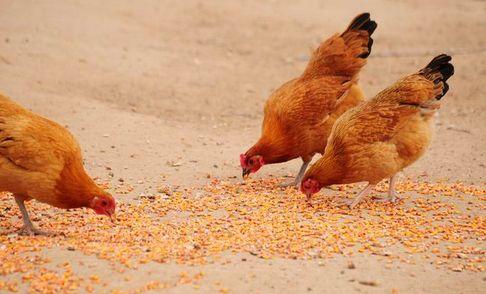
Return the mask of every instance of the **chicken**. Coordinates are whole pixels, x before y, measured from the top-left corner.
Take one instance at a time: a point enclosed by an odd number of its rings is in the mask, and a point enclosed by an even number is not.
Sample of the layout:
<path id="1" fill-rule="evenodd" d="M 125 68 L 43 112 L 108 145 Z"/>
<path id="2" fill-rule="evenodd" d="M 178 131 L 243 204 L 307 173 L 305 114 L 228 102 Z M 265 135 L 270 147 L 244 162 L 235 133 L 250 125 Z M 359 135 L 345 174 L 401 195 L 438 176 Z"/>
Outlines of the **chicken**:
<path id="1" fill-rule="evenodd" d="M 336 119 L 348 109 L 353 107 L 362 101 L 364 95 L 357 83 L 359 72 L 365 64 L 373 43 L 371 36 L 378 25 L 370 17 L 370 13 L 364 13 L 357 16 L 343 33 L 334 35 L 322 43 L 313 54 L 303 74 L 296 78 L 285 83 L 270 96 L 265 105 L 261 137 L 250 149 L 240 156 L 240 162 L 244 177 L 259 170 L 265 164 L 271 164 L 285 162 L 299 157 L 304 161 L 293 184 L 297 187 L 303 175 L 314 154 L 324 152 L 329 134 Z"/>
<path id="2" fill-rule="evenodd" d="M 34 227 L 30 219 L 24 203 L 32 199 L 64 209 L 87 207 L 93 209 L 96 213 L 114 217 L 115 209 L 115 201 L 113 197 L 96 185 L 86 172 L 83 166 L 80 147 L 73 136 L 64 128 L 58 124 L 33 113 L 0 94 L 0 190 L 12 193 L 21 212 L 24 224 L 19 234 L 31 235 L 48 234 Z"/>
<path id="3" fill-rule="evenodd" d="M 388 198 L 380 199 L 393 202 L 397 199 L 395 187 L 397 173 L 417 160 L 423 155 L 430 142 L 431 134 L 431 123 L 434 112 L 440 108 L 440 100 L 447 92 L 449 87 L 446 81 L 453 75 L 454 71 L 450 56 L 443 54 L 436 57 L 424 68 L 417 73 L 405 77 L 370 100 L 348 111 L 337 120 L 332 130 L 327 147 L 324 154 L 308 171 L 305 175 L 301 185 L 301 191 L 306 194 L 309 202 L 311 196 L 323 187 L 335 184 L 343 184 L 366 181 L 368 184 L 349 205 L 353 209 L 382 179 L 389 178 L 389 185 Z"/>

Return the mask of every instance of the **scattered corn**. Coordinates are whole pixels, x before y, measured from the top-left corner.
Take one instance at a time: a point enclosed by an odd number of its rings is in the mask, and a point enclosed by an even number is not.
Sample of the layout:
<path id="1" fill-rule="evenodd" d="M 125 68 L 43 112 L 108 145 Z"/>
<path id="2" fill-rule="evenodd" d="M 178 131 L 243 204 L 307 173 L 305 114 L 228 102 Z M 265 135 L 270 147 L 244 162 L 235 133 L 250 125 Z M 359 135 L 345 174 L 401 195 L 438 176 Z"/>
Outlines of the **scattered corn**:
<path id="1" fill-rule="evenodd" d="M 358 189 L 357 185 L 341 186 L 333 191 L 325 190 L 313 198 L 313 208 L 306 204 L 304 195 L 293 189 L 280 189 L 275 186 L 282 180 L 266 179 L 237 184 L 215 180 L 203 188 L 192 188 L 174 192 L 168 197 L 144 197 L 131 201 L 119 199 L 117 226 L 113 226 L 108 220 L 85 210 L 67 211 L 55 210 L 44 204 L 30 202 L 29 206 L 32 216 L 37 215 L 36 224 L 44 230 L 63 232 L 66 236 L 44 237 L 20 237 L 15 234 L 0 235 L 0 290 L 17 291 L 19 286 L 14 282 L 7 282 L 12 275 L 20 274 L 31 292 L 46 292 L 75 291 L 79 288 L 92 293 L 94 286 L 104 282 L 103 278 L 93 275 L 86 279 L 75 276 L 68 260 L 56 271 L 47 269 L 48 260 L 42 257 L 41 250 L 53 247 L 76 251 L 110 261 L 121 273 L 120 266 L 133 269 L 147 262 L 194 264 L 202 264 L 217 259 L 222 252 L 246 252 L 261 258 L 323 259 L 336 255 L 377 254 L 387 259 L 413 263 L 411 255 L 434 261 L 435 265 L 454 271 L 484 272 L 485 252 L 480 246 L 486 237 L 486 225 L 484 214 L 486 191 L 485 187 L 455 183 L 419 183 L 408 181 L 398 184 L 397 189 L 406 199 L 396 204 L 375 203 L 369 198 L 353 210 L 338 205 L 336 199 L 353 196 Z M 11 195 L 0 193 L 0 228 L 5 229 L 13 228 L 12 217 L 20 215 Z M 176 284 L 156 280 L 135 291 L 140 292 L 171 287 L 179 284 L 196 283 L 205 277 L 203 273 L 192 275 L 182 272 Z M 377 190 L 386 191 L 384 183 Z M 462 203 L 461 208 L 453 203 Z M 228 292 L 223 287 L 221 293 Z"/>

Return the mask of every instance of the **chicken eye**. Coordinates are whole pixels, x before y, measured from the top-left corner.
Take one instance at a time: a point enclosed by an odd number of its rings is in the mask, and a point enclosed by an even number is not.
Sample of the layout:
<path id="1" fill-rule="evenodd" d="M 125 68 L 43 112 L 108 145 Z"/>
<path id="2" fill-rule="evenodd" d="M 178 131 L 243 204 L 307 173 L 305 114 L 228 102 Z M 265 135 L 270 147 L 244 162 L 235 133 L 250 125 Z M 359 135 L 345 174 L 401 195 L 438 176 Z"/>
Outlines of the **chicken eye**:
<path id="1" fill-rule="evenodd" d="M 305 181 L 303 185 L 305 189 L 311 189 L 312 187 L 312 183 L 308 181 Z"/>
<path id="2" fill-rule="evenodd" d="M 254 164 L 254 160 L 252 159 L 250 159 L 249 162 L 250 165 L 253 165 Z"/>
<path id="3" fill-rule="evenodd" d="M 106 200 L 102 200 L 101 204 L 103 205 L 101 206 L 107 206 L 107 204 L 108 204 Z"/>

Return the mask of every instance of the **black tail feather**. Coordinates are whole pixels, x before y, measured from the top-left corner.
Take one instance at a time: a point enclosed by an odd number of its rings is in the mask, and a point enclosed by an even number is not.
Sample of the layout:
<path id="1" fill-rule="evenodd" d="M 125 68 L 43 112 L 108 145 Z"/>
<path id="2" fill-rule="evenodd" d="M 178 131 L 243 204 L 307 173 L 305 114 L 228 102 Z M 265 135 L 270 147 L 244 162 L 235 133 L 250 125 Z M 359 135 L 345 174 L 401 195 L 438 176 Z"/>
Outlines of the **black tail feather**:
<path id="1" fill-rule="evenodd" d="M 454 66 L 449 62 L 452 60 L 451 56 L 444 54 L 440 54 L 433 59 L 427 66 L 420 71 L 420 75 L 421 74 L 428 78 L 432 77 L 438 72 L 440 73 L 440 77 L 432 81 L 436 84 L 443 83 L 442 94 L 435 98 L 439 100 L 449 91 L 449 86 L 446 82 L 454 73 Z"/>
<path id="2" fill-rule="evenodd" d="M 376 29 L 378 24 L 374 21 L 370 19 L 370 13 L 362 13 L 354 18 L 350 25 L 348 27 L 346 31 L 357 30 L 363 30 L 367 31 L 369 36 L 369 40 L 367 45 L 368 49 L 368 52 L 364 53 L 359 56 L 359 58 L 366 58 L 370 55 L 372 46 L 373 44 L 373 40 L 371 37 L 373 33 Z"/>
<path id="3" fill-rule="evenodd" d="M 441 97 L 437 99 L 439 100 L 447 93 L 449 89 L 449 85 L 445 82 L 444 83 L 444 88 L 443 86 L 442 96 L 439 96 Z"/>
<path id="4" fill-rule="evenodd" d="M 359 29 L 370 20 L 370 13 L 366 12 L 367 13 L 363 13 L 355 17 L 351 22 L 347 30 L 357 30 Z"/>

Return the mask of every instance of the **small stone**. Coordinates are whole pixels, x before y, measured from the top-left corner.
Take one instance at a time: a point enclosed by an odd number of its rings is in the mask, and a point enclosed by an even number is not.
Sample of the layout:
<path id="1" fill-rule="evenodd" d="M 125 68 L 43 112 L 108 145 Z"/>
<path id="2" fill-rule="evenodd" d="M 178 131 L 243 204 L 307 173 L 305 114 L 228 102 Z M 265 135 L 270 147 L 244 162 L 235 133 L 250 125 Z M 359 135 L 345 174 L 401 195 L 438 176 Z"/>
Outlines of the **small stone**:
<path id="1" fill-rule="evenodd" d="M 453 270 L 451 271 L 458 272 L 462 272 L 464 268 L 464 266 L 460 264 L 458 265 L 457 265 L 451 268 Z"/>
<path id="2" fill-rule="evenodd" d="M 456 253 L 456 256 L 459 258 L 464 259 L 468 258 L 468 255 L 463 253 Z"/>
<path id="3" fill-rule="evenodd" d="M 182 165 L 182 162 L 168 161 L 166 162 L 168 166 L 173 167 L 178 167 Z"/>
<path id="4" fill-rule="evenodd" d="M 370 286 L 374 287 L 378 286 L 378 283 L 375 281 L 357 281 L 361 284 L 366 286 Z"/>

